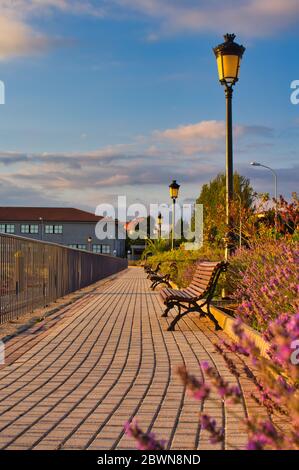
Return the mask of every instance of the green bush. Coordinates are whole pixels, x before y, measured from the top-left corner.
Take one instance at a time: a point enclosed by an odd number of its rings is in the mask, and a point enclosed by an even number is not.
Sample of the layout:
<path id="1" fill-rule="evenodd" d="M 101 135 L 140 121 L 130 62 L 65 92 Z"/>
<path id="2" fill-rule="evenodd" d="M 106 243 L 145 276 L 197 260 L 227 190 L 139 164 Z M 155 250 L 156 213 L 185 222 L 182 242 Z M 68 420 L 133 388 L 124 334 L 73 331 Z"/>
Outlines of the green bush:
<path id="1" fill-rule="evenodd" d="M 171 280 L 177 284 L 179 288 L 186 287 L 190 282 L 197 262 L 202 261 L 215 261 L 224 259 L 224 250 L 219 248 L 212 248 L 206 247 L 199 250 L 186 250 L 182 247 L 176 250 L 170 251 L 157 254 L 147 259 L 147 264 L 151 265 L 154 268 L 157 264 L 161 262 L 160 271 L 164 274 L 170 273 L 171 277 Z M 171 265 L 175 262 L 177 269 L 176 269 Z"/>

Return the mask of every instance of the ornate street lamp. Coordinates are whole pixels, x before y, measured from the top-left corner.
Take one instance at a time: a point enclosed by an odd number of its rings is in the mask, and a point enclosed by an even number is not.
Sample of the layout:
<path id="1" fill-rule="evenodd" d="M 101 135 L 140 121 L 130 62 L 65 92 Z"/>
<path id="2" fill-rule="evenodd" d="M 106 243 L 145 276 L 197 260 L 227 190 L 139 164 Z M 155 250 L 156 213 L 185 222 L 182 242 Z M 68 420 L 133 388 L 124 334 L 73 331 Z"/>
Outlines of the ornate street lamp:
<path id="1" fill-rule="evenodd" d="M 158 214 L 157 220 L 158 232 L 158 237 L 159 241 L 161 239 L 162 231 L 162 215 L 160 211 Z"/>
<path id="2" fill-rule="evenodd" d="M 172 212 L 172 251 L 174 248 L 175 226 L 175 206 L 176 200 L 178 197 L 180 185 L 175 181 L 177 180 L 173 180 L 171 184 L 169 186 L 170 196 L 172 200 L 173 205 Z"/>
<path id="3" fill-rule="evenodd" d="M 228 258 L 233 249 L 231 232 L 232 226 L 231 213 L 230 209 L 233 198 L 233 139 L 232 116 L 232 102 L 233 86 L 238 80 L 239 76 L 240 64 L 245 48 L 241 45 L 234 42 L 235 36 L 234 34 L 227 34 L 224 36 L 225 42 L 219 45 L 213 49 L 216 57 L 218 69 L 219 79 L 220 83 L 225 87 L 226 105 L 226 217 L 227 233 L 225 237 L 225 257 Z"/>

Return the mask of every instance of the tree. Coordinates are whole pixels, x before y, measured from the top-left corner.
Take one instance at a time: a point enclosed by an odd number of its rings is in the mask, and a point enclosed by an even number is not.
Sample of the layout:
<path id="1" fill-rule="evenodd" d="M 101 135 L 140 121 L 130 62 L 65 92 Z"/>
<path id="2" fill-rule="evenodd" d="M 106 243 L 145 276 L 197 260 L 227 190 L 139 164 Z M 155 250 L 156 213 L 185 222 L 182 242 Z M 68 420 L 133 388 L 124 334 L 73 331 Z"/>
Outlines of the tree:
<path id="1" fill-rule="evenodd" d="M 203 185 L 200 195 L 196 201 L 197 204 L 203 204 L 204 232 L 204 240 L 211 244 L 215 243 L 219 244 L 222 240 L 226 232 L 225 216 L 226 206 L 226 179 L 224 174 L 217 174 L 219 175 L 208 183 Z M 237 233 L 240 222 L 240 218 L 244 217 L 244 213 L 252 210 L 255 197 L 254 191 L 250 184 L 249 179 L 234 172 L 234 201 L 232 202 L 231 211 L 233 223 L 233 231 Z M 194 229 L 194 219 L 192 226 Z"/>

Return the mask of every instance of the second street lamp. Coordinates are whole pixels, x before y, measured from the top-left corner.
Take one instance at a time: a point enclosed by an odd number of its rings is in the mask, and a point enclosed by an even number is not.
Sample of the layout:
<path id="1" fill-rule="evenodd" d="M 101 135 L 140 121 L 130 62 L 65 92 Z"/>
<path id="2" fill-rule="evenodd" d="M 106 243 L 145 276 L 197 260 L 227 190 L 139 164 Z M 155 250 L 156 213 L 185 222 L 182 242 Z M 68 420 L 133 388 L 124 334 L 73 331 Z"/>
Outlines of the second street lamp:
<path id="1" fill-rule="evenodd" d="M 227 260 L 233 249 L 232 242 L 232 236 L 231 232 L 232 228 L 231 211 L 231 203 L 233 199 L 233 137 L 232 114 L 232 102 L 233 86 L 238 80 L 239 76 L 240 64 L 245 48 L 241 45 L 234 42 L 235 36 L 234 34 L 227 34 L 224 36 L 225 42 L 219 45 L 213 49 L 216 57 L 218 69 L 219 81 L 225 87 L 226 105 L 226 222 L 227 232 L 225 238 L 225 256 Z"/>
<path id="2" fill-rule="evenodd" d="M 170 196 L 172 200 L 172 245 L 172 251 L 174 248 L 175 228 L 175 206 L 176 200 L 178 197 L 180 185 L 175 181 L 177 180 L 173 180 L 171 184 L 169 186 Z"/>
<path id="3" fill-rule="evenodd" d="M 90 235 L 87 240 L 88 244 L 88 251 L 92 251 L 92 238 Z"/>
<path id="4" fill-rule="evenodd" d="M 161 239 L 162 231 L 162 215 L 160 211 L 157 218 L 158 232 L 158 237 L 159 241 Z"/>

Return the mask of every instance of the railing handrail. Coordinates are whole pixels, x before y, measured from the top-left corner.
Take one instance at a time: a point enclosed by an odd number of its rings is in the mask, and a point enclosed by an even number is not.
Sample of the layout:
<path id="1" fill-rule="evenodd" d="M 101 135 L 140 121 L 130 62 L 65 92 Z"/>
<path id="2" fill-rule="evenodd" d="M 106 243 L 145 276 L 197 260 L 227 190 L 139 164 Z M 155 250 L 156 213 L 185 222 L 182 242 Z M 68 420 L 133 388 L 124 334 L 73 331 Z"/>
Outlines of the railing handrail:
<path id="1" fill-rule="evenodd" d="M 97 256 L 109 257 L 116 258 L 121 258 L 110 254 L 96 253 L 95 253 L 91 251 L 77 248 L 69 247 L 69 246 L 53 242 L 51 242 L 43 240 L 39 240 L 22 236 L 13 234 L 9 234 L 1 232 L 0 233 L 0 237 L 4 237 L 21 240 L 28 242 L 32 242 L 45 245 L 54 246 L 55 246 L 69 250 L 79 251 L 84 253 L 91 254 Z"/>
<path id="2" fill-rule="evenodd" d="M 117 273 L 127 268 L 128 263 L 127 259 L 80 249 L 54 243 L 11 234 L 0 233 L 0 324 L 13 319 L 24 313 L 32 311 L 37 308 L 45 307 L 57 299 L 106 277 Z"/>

